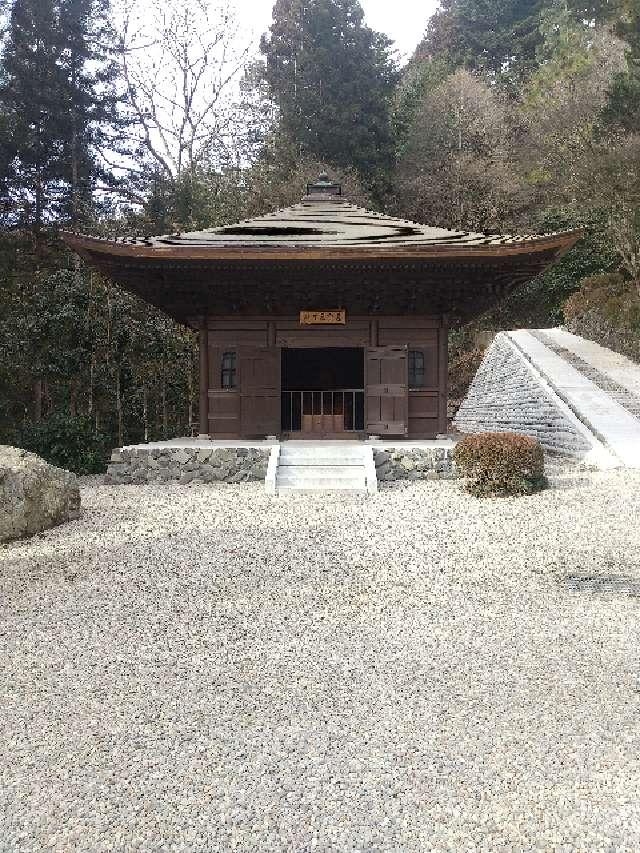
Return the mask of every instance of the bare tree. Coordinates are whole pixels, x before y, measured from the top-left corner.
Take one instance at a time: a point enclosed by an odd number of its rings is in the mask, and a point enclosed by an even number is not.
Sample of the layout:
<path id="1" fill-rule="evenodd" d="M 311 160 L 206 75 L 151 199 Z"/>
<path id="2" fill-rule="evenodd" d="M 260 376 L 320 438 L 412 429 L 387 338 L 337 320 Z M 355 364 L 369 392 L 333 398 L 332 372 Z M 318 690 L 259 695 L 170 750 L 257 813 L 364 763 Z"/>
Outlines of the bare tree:
<path id="1" fill-rule="evenodd" d="M 203 164 L 221 166 L 233 162 L 241 117 L 238 106 L 239 78 L 245 65 L 250 45 L 239 47 L 238 28 L 228 3 L 205 0 L 152 0 L 151 4 L 136 3 L 123 13 L 119 41 L 119 52 L 129 105 L 133 115 L 134 141 L 147 155 L 165 178 L 177 180 L 193 174 Z"/>
<path id="2" fill-rule="evenodd" d="M 540 202 L 551 204 L 561 202 L 578 210 L 599 195 L 597 183 L 594 179 L 594 168 L 599 170 L 602 144 L 601 112 L 606 104 L 610 87 L 616 73 L 623 69 L 624 51 L 622 43 L 607 30 L 595 31 L 577 55 L 562 56 L 543 65 L 531 81 L 523 97 L 521 113 L 526 124 L 520 153 L 520 169 L 537 188 Z"/>
<path id="3" fill-rule="evenodd" d="M 620 266 L 634 282 L 640 297 L 640 135 L 636 134 L 625 137 L 608 139 L 607 144 L 600 147 L 598 163 L 594 163 L 593 176 L 598 189 L 596 200 L 609 210 L 607 235 L 620 259 Z"/>
<path id="4" fill-rule="evenodd" d="M 511 163 L 509 142 L 510 118 L 507 102 L 479 77 L 465 70 L 458 70 L 437 87 L 425 94 L 418 108 L 404 154 L 398 163 L 399 211 L 416 219 L 455 228 L 501 228 L 519 202 L 518 196 L 520 189 Z"/>
<path id="5" fill-rule="evenodd" d="M 578 213 L 589 208 L 606 214 L 607 225 L 602 237 L 619 256 L 621 269 L 634 281 L 640 293 L 640 135 L 626 134 L 608 128 L 601 120 L 614 76 L 624 68 L 624 44 L 606 30 L 594 32 L 577 55 L 561 57 L 542 68 L 534 78 L 524 101 L 524 110 L 527 123 L 526 143 L 521 152 L 522 171 L 539 186 L 540 198 L 551 204 L 561 203 Z M 527 168 L 526 161 L 536 163 L 535 169 Z"/>

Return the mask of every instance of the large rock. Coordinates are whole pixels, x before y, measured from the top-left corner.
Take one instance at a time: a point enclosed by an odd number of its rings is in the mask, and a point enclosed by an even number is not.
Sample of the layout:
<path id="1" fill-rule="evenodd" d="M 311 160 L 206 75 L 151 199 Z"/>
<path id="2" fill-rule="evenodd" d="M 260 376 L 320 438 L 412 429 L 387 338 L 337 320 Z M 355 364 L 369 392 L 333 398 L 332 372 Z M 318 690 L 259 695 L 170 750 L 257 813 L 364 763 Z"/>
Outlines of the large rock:
<path id="1" fill-rule="evenodd" d="M 14 447 L 0 445 L 0 542 L 26 537 L 79 516 L 80 496 L 76 476 L 69 472 L 52 466 L 36 455 Z"/>

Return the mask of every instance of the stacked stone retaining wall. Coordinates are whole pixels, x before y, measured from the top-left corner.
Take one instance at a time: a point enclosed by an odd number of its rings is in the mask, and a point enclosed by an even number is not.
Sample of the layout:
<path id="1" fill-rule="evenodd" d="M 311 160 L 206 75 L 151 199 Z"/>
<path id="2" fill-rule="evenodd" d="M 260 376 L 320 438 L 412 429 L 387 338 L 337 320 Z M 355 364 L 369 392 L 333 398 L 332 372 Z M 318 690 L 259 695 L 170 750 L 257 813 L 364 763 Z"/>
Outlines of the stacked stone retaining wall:
<path id="1" fill-rule="evenodd" d="M 421 448 L 394 448 L 374 449 L 374 457 L 378 482 L 391 482 L 401 480 L 423 480 L 450 479 L 457 476 L 453 460 L 454 445 L 447 447 Z"/>
<path id="2" fill-rule="evenodd" d="M 184 485 L 191 483 L 226 483 L 233 484 L 251 481 L 261 481 L 265 479 L 270 452 L 270 448 L 177 448 L 173 447 L 153 448 L 131 448 L 114 449 L 104 482 L 111 485 L 130 484 L 147 484 L 178 483 Z"/>
<path id="3" fill-rule="evenodd" d="M 499 333 L 488 351 L 469 388 L 468 393 L 454 420 L 455 428 L 464 433 L 475 433 L 487 431 L 513 432 L 530 436 L 539 440 L 546 451 L 572 457 L 581 458 L 589 452 L 591 446 L 586 438 L 566 415 L 526 363 L 507 334 Z"/>

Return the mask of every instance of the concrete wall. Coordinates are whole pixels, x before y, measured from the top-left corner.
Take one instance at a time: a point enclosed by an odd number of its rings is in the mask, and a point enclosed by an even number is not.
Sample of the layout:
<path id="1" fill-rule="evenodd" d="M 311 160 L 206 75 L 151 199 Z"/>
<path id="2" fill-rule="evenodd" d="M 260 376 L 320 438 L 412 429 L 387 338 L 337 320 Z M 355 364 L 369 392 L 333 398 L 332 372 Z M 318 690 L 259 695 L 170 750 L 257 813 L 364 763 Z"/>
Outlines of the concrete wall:
<path id="1" fill-rule="evenodd" d="M 589 451 L 592 446 L 546 389 L 543 383 L 530 367 L 506 333 L 499 333 L 487 353 L 454 420 L 455 427 L 463 433 L 474 433 L 486 431 L 513 432 L 537 438 L 547 451 L 582 459 Z"/>
<path id="2" fill-rule="evenodd" d="M 270 452 L 270 448 L 177 448 L 173 447 L 151 448 L 132 447 L 114 450 L 104 482 L 109 485 L 130 484 L 179 483 L 185 485 L 192 482 L 211 483 L 239 483 L 249 481 L 261 481 L 265 479 Z"/>

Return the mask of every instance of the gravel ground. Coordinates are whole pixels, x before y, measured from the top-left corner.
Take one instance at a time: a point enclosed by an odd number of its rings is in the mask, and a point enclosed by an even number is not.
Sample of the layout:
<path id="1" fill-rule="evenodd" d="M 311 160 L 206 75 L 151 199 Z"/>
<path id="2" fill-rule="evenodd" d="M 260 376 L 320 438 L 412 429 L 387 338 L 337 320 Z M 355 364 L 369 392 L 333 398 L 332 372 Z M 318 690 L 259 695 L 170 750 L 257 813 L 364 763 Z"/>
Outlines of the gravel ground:
<path id="1" fill-rule="evenodd" d="M 0 550 L 1 655 L 0 660 L 0 851 L 9 851 L 378 851 L 421 853 L 428 851 L 637 851 L 640 847 L 640 596 L 640 473 L 556 471 L 551 489 L 532 498 L 477 501 L 452 481 L 391 486 L 372 498 L 266 497 L 261 486 L 83 486 L 84 513 L 78 521 Z"/>

